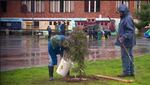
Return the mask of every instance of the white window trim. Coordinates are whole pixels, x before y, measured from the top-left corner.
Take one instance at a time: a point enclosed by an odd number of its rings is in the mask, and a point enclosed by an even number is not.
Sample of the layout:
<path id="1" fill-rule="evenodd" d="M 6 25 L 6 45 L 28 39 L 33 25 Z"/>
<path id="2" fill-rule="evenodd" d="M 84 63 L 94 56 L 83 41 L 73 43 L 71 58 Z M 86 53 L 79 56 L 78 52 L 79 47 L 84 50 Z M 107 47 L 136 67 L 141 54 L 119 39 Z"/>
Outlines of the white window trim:
<path id="1" fill-rule="evenodd" d="M 66 2 L 67 1 L 64 1 L 63 8 L 63 12 L 67 11 L 65 10 L 66 6 L 65 8 Z"/>
<path id="2" fill-rule="evenodd" d="M 60 12 L 60 1 L 57 2 L 57 8 L 58 6 L 57 11 L 58 12 Z"/>
<path id="3" fill-rule="evenodd" d="M 72 12 L 74 9 L 74 1 L 64 1 L 63 6 L 63 12 Z M 50 12 L 55 12 L 53 13 L 57 12 L 60 12 L 60 1 L 50 1 Z"/>
<path id="4" fill-rule="evenodd" d="M 89 1 L 89 5 L 88 8 L 89 6 L 88 12 L 90 12 L 90 7 L 91 9 L 90 4 L 91 6 L 91 1 Z"/>
<path id="5" fill-rule="evenodd" d="M 54 11 L 55 9 L 54 10 L 55 7 L 55 3 L 56 2 L 52 1 L 52 12 L 56 12 Z"/>
<path id="6" fill-rule="evenodd" d="M 122 3 L 122 1 L 116 1 L 116 9 L 118 9 L 118 8 Z M 129 1 L 123 1 L 123 5 L 124 3 L 129 9 Z"/>
<path id="7" fill-rule="evenodd" d="M 68 7 L 70 13 L 71 11 L 71 1 L 67 2 L 69 3 L 69 9 Z"/>
<path id="8" fill-rule="evenodd" d="M 139 4 L 138 1 L 136 0 L 135 3 L 135 7 L 136 5 L 135 9 L 140 12 L 141 8 L 141 1 L 139 0 Z M 138 6 L 139 5 L 139 8 Z"/>
<path id="9" fill-rule="evenodd" d="M 26 1 L 27 10 L 29 12 L 31 12 L 31 1 L 27 1 L 29 2 Z"/>
<path id="10" fill-rule="evenodd" d="M 96 12 L 96 1 L 94 1 L 94 12 Z"/>
<path id="11" fill-rule="evenodd" d="M 88 12 L 91 12 L 91 1 L 87 2 L 89 3 L 88 6 Z M 94 1 L 94 11 L 95 13 L 97 8 L 96 7 L 96 1 Z"/>

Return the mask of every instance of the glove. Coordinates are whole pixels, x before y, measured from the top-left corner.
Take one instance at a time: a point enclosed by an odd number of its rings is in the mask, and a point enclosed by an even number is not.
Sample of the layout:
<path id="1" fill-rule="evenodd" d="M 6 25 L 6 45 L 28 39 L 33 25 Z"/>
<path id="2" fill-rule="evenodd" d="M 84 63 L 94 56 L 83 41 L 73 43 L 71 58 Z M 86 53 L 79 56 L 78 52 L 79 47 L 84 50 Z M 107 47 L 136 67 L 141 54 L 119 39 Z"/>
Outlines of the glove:
<path id="1" fill-rule="evenodd" d="M 119 39 L 118 39 L 120 43 L 123 43 L 125 39 L 124 37 L 119 37 Z"/>

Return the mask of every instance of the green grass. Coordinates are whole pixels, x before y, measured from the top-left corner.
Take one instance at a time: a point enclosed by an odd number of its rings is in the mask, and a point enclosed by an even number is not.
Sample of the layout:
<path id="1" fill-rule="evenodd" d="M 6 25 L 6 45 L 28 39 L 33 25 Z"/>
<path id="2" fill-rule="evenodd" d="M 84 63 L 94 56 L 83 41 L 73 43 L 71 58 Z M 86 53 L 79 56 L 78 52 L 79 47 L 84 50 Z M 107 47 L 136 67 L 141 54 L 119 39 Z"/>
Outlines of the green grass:
<path id="1" fill-rule="evenodd" d="M 93 80 L 78 82 L 74 82 L 72 83 L 63 81 L 61 76 L 59 76 L 55 71 L 54 77 L 55 75 L 55 80 L 53 81 L 49 81 L 48 78 L 48 68 L 46 67 L 35 67 L 31 68 L 19 69 L 11 71 L 0 72 L 0 85 L 150 85 L 150 54 L 144 54 L 146 55 L 138 56 L 135 58 L 135 62 L 136 68 L 135 67 L 136 72 L 136 76 L 135 80 L 133 77 L 124 78 L 127 79 L 132 79 L 135 81 L 132 83 L 124 83 L 116 81 L 110 80 L 106 80 L 102 79 L 98 80 Z M 100 60 L 93 62 L 95 61 L 87 61 L 87 66 L 86 71 L 87 75 L 94 75 L 99 74 L 104 75 L 115 76 L 121 73 L 122 70 L 121 63 L 120 59 L 116 59 L 112 60 Z"/>

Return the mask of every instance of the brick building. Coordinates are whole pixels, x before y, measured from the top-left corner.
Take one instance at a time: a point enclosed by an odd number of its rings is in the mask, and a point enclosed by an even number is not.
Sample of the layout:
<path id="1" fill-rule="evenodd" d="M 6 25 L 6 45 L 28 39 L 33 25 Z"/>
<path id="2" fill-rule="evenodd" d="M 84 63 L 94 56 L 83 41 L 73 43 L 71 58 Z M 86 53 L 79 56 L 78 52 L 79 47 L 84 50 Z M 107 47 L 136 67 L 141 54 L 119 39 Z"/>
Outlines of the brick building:
<path id="1" fill-rule="evenodd" d="M 135 10 L 139 10 L 141 5 L 141 1 L 139 0 L 134 0 L 136 1 L 131 0 L 127 1 L 126 0 L 118 1 L 114 1 L 92 0 L 0 0 L 0 18 L 1 16 L 0 23 L 0 29 L 6 29 L 4 28 L 13 29 L 46 29 L 49 24 L 52 28 L 52 29 L 56 29 L 57 28 L 56 25 L 60 26 L 59 25 L 63 22 L 66 22 L 66 24 L 68 27 L 68 29 L 72 29 L 75 25 L 80 25 L 82 26 L 86 24 L 84 23 L 91 20 L 96 21 L 100 21 L 101 24 L 103 24 L 107 25 L 108 21 L 109 21 L 108 16 L 117 21 L 116 23 L 116 25 L 119 19 L 119 14 L 117 13 L 117 9 L 120 4 L 126 4 L 130 11 L 133 16 L 135 11 Z"/>

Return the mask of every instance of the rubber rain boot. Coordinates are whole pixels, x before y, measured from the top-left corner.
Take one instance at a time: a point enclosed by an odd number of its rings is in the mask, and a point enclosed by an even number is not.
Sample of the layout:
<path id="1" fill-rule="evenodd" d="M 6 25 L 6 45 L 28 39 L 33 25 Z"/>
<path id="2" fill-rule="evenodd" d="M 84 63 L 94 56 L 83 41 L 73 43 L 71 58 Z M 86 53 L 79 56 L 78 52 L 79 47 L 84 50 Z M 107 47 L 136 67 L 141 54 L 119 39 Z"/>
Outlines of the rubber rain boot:
<path id="1" fill-rule="evenodd" d="M 49 75 L 50 79 L 49 78 L 50 82 L 52 80 L 54 80 L 53 75 L 54 70 L 54 66 L 48 66 L 49 71 Z"/>

